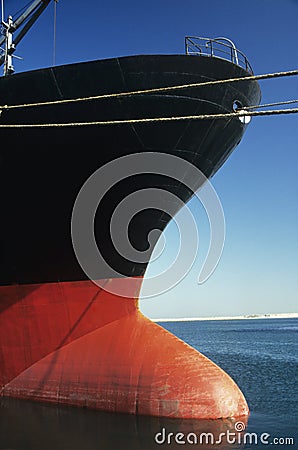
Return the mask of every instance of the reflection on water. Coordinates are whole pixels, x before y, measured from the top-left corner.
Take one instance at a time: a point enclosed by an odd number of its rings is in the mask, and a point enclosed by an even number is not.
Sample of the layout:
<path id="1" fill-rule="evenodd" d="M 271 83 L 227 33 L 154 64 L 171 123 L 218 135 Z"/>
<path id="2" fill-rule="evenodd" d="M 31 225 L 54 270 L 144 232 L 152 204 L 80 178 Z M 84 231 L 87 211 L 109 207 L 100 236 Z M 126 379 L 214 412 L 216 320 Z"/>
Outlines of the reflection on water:
<path id="1" fill-rule="evenodd" d="M 225 450 L 244 448 L 241 444 L 231 444 L 232 437 L 237 436 L 236 442 L 241 440 L 241 433 L 229 434 L 227 432 L 235 433 L 235 419 L 219 420 L 170 419 L 109 413 L 70 407 L 60 407 L 39 403 L 7 398 L 0 398 L 0 450 L 63 450 L 67 449 L 76 450 L 97 450 L 122 449 L 136 450 L 143 449 L 147 450 L 165 447 L 173 449 L 190 448 L 218 449 Z M 246 418 L 241 418 L 241 422 L 245 422 Z"/>

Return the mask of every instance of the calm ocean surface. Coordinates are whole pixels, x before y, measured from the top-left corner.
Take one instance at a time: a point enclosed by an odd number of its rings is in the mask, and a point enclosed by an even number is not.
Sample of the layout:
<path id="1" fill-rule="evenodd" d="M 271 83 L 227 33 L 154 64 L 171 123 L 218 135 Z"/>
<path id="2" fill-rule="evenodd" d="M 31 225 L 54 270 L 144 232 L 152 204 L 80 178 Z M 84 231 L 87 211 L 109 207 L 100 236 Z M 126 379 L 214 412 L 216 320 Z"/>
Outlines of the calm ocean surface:
<path id="1" fill-rule="evenodd" d="M 0 399 L 0 449 L 37 450 L 74 450 L 121 449 L 128 450 L 166 448 L 237 449 L 285 448 L 298 449 L 298 319 L 252 319 L 248 320 L 173 322 L 159 324 L 200 351 L 225 370 L 235 380 L 247 399 L 251 412 L 244 433 L 245 442 L 238 442 L 240 434 L 235 433 L 235 421 L 231 420 L 220 421 L 174 420 L 105 413 L 66 407 L 59 407 L 11 399 Z M 210 433 L 208 444 L 202 433 Z M 215 438 L 212 444 L 211 435 Z"/>

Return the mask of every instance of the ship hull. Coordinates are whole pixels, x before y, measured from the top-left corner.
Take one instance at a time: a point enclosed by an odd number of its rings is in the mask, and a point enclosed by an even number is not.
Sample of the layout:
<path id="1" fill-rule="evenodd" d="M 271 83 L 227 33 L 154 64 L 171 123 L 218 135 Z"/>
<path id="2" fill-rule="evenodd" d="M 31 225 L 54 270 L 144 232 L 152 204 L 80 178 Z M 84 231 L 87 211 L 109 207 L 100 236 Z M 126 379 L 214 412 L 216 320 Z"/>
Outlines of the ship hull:
<path id="1" fill-rule="evenodd" d="M 0 79 L 0 95 L 2 104 L 16 105 L 40 102 L 51 102 L 47 105 L 2 110 L 0 125 L 29 124 L 36 127 L 1 128 L 2 140 L 8 144 L 1 148 L 0 172 L 2 218 L 1 222 L 0 337 L 1 391 L 3 395 L 92 407 L 106 410 L 179 417 L 216 418 L 247 414 L 248 408 L 245 399 L 233 381 L 219 368 L 206 358 L 148 320 L 138 311 L 137 300 L 147 263 L 131 261 L 116 252 L 109 233 L 112 214 L 119 202 L 134 192 L 149 188 L 162 189 L 177 195 L 185 204 L 202 183 L 200 178 L 191 190 L 186 184 L 155 174 L 130 177 L 113 187 L 101 204 L 94 223 L 94 231 L 99 249 L 117 275 L 112 277 L 105 265 L 98 267 L 95 279 L 100 279 L 101 288 L 90 280 L 77 260 L 71 240 L 70 225 L 74 203 L 83 184 L 98 169 L 110 162 L 127 155 L 145 153 L 177 156 L 189 162 L 211 179 L 240 141 L 246 127 L 238 118 L 214 120 L 91 125 L 95 122 L 127 120 L 140 118 L 232 112 L 235 100 L 246 106 L 259 103 L 260 87 L 253 81 L 242 81 L 237 83 L 120 97 L 111 97 L 54 105 L 53 101 L 94 96 L 249 75 L 238 66 L 221 59 L 180 55 L 152 55 L 110 59 L 40 70 Z M 171 218 L 162 212 L 149 209 L 140 214 L 130 227 L 130 241 L 140 252 L 148 247 L 148 233 L 156 228 L 162 231 Z M 124 296 L 111 294 L 113 284 L 120 286 Z M 69 124 L 62 128 L 54 124 Z M 179 202 L 173 214 L 181 207 Z M 183 381 L 186 373 L 187 387 Z"/>
<path id="2" fill-rule="evenodd" d="M 126 298 L 110 294 L 90 281 L 55 283 L 39 285 L 0 288 L 1 297 L 6 300 L 6 309 L 2 311 L 0 318 L 2 343 L 0 365 L 5 370 L 1 372 L 2 395 L 11 397 L 97 409 L 112 412 L 182 418 L 216 419 L 223 417 L 244 416 L 248 413 L 247 403 L 234 381 L 222 370 L 207 358 L 147 318 L 138 309 L 137 300 L 142 278 L 105 280 L 108 284 L 117 283 L 125 293 Z M 11 352 L 13 348 L 14 354 L 12 359 Z"/>
<path id="3" fill-rule="evenodd" d="M 241 140 L 246 127 L 238 118 L 195 121 L 189 120 L 140 124 L 125 123 L 120 125 L 35 128 L 1 128 L 2 143 L 0 163 L 1 227 L 1 247 L 0 264 L 2 285 L 17 283 L 26 284 L 87 279 L 75 257 L 69 230 L 73 207 L 81 187 L 94 172 L 115 159 L 136 153 L 164 153 L 182 158 L 194 165 L 208 178 L 213 176 Z M 120 58 L 39 70 L 0 79 L 0 96 L 2 104 L 15 105 L 79 98 L 191 83 L 249 75 L 240 67 L 221 59 L 181 55 L 164 55 Z M 236 83 L 169 91 L 121 98 L 109 98 L 71 103 L 2 110 L 0 124 L 38 124 L 75 123 L 105 120 L 126 120 L 139 118 L 232 112 L 235 99 L 245 106 L 258 103 L 260 92 L 257 83 L 249 80 Z M 153 187 L 172 192 L 186 203 L 194 193 L 187 188 L 188 174 L 184 173 L 187 186 L 169 178 L 150 175 L 130 177 L 109 191 L 99 209 L 95 225 L 98 245 L 106 260 L 125 276 L 143 276 L 147 264 L 136 264 L 119 257 L 111 242 L 109 228 L 112 213 L 121 200 L 136 191 Z M 133 245 L 141 251 L 147 247 L 149 231 L 156 228 L 163 230 L 170 219 L 165 220 L 163 213 L 149 210 L 132 222 L 130 236 Z M 110 274 L 99 268 L 97 278 L 108 278 Z M 198 190 L 202 179 L 194 187 Z"/>

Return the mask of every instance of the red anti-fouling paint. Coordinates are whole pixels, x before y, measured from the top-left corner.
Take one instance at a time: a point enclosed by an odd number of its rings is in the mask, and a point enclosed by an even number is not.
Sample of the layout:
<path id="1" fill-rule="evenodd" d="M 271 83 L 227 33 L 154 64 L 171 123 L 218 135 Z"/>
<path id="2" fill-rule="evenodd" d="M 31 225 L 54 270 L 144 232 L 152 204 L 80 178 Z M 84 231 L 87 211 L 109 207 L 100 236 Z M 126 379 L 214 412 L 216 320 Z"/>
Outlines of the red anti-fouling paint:
<path id="1" fill-rule="evenodd" d="M 170 417 L 212 419 L 248 415 L 248 408 L 245 398 L 233 380 L 221 369 L 200 353 L 144 316 L 138 309 L 138 296 L 142 281 L 142 277 L 109 280 L 105 282 L 121 285 L 125 291 L 125 297 L 113 295 L 90 281 L 65 282 L 26 286 L 22 285 L 1 287 L 0 342 L 0 382 L 2 395 L 33 400 L 81 406 L 108 411 Z"/>

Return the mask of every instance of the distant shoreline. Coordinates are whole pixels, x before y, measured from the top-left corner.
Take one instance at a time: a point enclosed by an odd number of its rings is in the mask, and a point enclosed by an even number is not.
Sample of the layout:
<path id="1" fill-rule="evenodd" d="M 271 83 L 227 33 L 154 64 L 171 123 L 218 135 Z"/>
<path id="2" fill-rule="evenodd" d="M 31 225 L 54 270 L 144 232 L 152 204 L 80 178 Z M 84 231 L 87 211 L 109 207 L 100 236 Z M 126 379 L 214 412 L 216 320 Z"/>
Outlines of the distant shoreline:
<path id="1" fill-rule="evenodd" d="M 240 320 L 263 319 L 270 319 L 285 318 L 283 319 L 290 318 L 298 318 L 298 312 L 296 313 L 279 313 L 257 314 L 251 314 L 239 316 L 224 316 L 216 317 L 218 316 L 210 317 L 200 317 L 178 318 L 166 318 L 150 319 L 154 322 L 167 322 L 190 321 L 211 321 L 234 320 Z"/>

